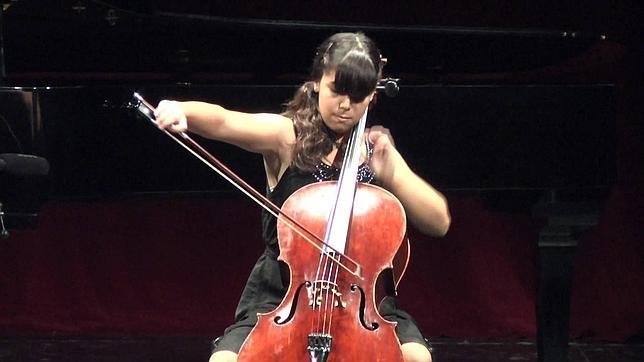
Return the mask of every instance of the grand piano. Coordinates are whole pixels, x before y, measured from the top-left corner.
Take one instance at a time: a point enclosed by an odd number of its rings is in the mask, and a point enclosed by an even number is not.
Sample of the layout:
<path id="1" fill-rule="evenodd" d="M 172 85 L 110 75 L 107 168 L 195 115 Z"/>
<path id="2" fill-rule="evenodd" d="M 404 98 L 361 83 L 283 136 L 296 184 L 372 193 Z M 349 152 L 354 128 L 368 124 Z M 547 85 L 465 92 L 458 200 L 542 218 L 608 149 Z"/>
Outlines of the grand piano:
<path id="1" fill-rule="evenodd" d="M 205 100 L 251 112 L 277 112 L 305 77 L 314 46 L 332 32 L 362 30 L 378 41 L 387 59 L 386 76 L 400 79 L 398 96 L 390 99 L 381 93 L 369 121 L 390 127 L 402 152 L 418 173 L 452 198 L 480 197 L 498 211 L 531 215 L 545 220 L 538 239 L 541 260 L 537 335 L 541 359 L 559 358 L 566 353 L 572 256 L 578 235 L 595 223 L 603 201 L 616 177 L 616 99 L 613 73 L 597 60 L 619 55 L 623 47 L 599 31 L 556 26 L 451 26 L 435 22 L 411 22 L 413 12 L 423 7 L 415 3 L 398 16 L 373 9 L 354 23 L 320 9 L 303 9 L 297 16 L 284 5 L 261 17 L 241 4 L 226 11 L 188 2 L 182 6 L 170 2 L 78 1 L 5 1 L 1 21 L 0 153 L 32 154 L 48 159 L 50 170 L 46 182 L 38 182 L 38 199 L 44 202 L 108 202 L 116 200 L 165 198 L 196 194 L 211 197 L 234 194 L 234 190 L 144 121 L 128 105 L 135 90 L 154 103 L 164 98 Z M 15 179 L 5 174 L 0 195 L 4 200 L 4 220 L 8 229 L 38 228 L 39 204 L 21 201 Z M 254 172 L 262 161 L 256 156 L 223 144 L 199 140 L 259 190 L 264 188 L 263 176 Z"/>
<path id="2" fill-rule="evenodd" d="M 160 161 L 149 153 L 161 147 L 170 154 L 173 147 L 150 132 L 148 125 L 134 121 L 126 105 L 135 90 L 155 102 L 164 98 L 209 100 L 250 111 L 277 111 L 306 77 L 313 46 L 332 31 L 363 29 L 378 40 L 387 59 L 386 75 L 400 79 L 400 95 L 390 99 L 382 95 L 372 119 L 389 127 L 420 172 L 444 190 L 559 189 L 605 187 L 611 184 L 615 112 L 614 89 L 603 69 L 588 79 L 571 73 L 570 58 L 582 64 L 580 72 L 594 71 L 591 56 L 612 51 L 601 34 L 587 33 L 568 35 L 572 30 L 527 30 L 386 25 L 350 25 L 321 22 L 265 21 L 181 13 L 141 8 L 122 8 L 82 1 L 43 6 L 41 2 L 16 1 L 4 13 L 2 111 L 7 123 L 2 130 L 2 152 L 21 151 L 45 155 L 52 165 L 52 197 L 107 197 L 127 193 L 175 190 L 198 191 L 213 190 L 212 180 L 203 181 L 207 172 L 185 164 L 186 158 L 179 155 Z M 136 172 L 142 164 L 165 173 L 177 168 L 197 176 L 171 181 L 153 172 Z M 249 157 L 231 150 L 232 157 Z"/>

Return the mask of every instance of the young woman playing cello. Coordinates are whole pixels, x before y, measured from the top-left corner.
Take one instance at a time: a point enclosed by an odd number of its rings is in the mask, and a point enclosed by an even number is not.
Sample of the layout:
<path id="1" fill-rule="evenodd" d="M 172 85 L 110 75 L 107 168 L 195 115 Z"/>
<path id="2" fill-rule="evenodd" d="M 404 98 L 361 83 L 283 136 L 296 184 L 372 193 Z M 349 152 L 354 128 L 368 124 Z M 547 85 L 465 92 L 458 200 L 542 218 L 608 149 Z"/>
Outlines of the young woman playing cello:
<path id="1" fill-rule="evenodd" d="M 160 101 L 155 114 L 159 128 L 177 132 L 191 131 L 205 137 L 233 144 L 248 151 L 262 154 L 267 181 L 269 199 L 279 206 L 294 192 L 305 185 L 320 181 L 336 179 L 346 145 L 347 136 L 373 100 L 384 63 L 373 41 L 361 33 L 338 33 L 325 40 L 318 48 L 313 63 L 310 79 L 298 89 L 282 114 L 249 114 L 226 109 L 218 105 L 196 102 Z M 423 233 L 434 236 L 443 236 L 449 228 L 450 217 L 445 197 L 412 171 L 395 147 L 391 134 L 383 126 L 373 126 L 365 131 L 364 162 L 359 168 L 358 181 L 377 184 L 390 192 L 400 200 L 409 221 Z M 279 253 L 275 218 L 264 212 L 262 223 L 266 250 L 253 268 L 235 314 L 235 323 L 226 329 L 209 361 L 236 361 L 238 352 L 257 321 L 257 314 L 271 311 L 279 305 L 288 287 L 288 280 L 283 280 L 277 257 Z M 378 308 L 384 319 L 397 322 L 396 331 L 405 361 L 431 361 L 429 348 L 413 318 L 398 306 L 394 297 L 388 295 Z"/>

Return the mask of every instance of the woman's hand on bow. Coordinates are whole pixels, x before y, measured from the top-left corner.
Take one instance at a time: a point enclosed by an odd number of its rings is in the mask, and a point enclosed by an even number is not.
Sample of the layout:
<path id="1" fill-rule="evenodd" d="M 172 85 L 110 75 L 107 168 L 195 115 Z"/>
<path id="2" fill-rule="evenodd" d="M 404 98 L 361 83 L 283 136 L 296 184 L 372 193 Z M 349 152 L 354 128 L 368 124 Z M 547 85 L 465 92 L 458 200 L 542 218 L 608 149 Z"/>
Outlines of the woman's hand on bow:
<path id="1" fill-rule="evenodd" d="M 177 133 L 182 132 L 186 132 L 188 129 L 187 118 L 184 111 L 179 102 L 168 100 L 162 100 L 158 105 L 154 113 L 157 125 L 161 129 L 168 129 L 169 131 Z"/>

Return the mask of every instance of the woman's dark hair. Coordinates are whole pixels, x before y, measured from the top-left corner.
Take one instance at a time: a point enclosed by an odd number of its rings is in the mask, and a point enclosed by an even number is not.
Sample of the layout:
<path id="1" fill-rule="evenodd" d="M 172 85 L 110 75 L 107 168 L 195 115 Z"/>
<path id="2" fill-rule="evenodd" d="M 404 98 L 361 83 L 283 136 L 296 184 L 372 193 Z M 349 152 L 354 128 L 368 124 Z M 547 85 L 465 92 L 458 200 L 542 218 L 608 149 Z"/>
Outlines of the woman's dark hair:
<path id="1" fill-rule="evenodd" d="M 293 120 L 297 139 L 294 151 L 292 165 L 301 170 L 312 171 L 333 148 L 335 138 L 332 131 L 328 129 L 324 123 L 318 108 L 318 96 L 314 89 L 315 82 L 319 82 L 324 74 L 335 69 L 335 89 L 337 93 L 347 95 L 355 102 L 360 102 L 376 89 L 377 82 L 381 76 L 383 64 L 379 50 L 373 41 L 362 33 L 338 33 L 325 40 L 318 48 L 314 58 L 309 81 L 305 82 L 296 92 L 292 99 L 286 105 L 283 115 Z"/>

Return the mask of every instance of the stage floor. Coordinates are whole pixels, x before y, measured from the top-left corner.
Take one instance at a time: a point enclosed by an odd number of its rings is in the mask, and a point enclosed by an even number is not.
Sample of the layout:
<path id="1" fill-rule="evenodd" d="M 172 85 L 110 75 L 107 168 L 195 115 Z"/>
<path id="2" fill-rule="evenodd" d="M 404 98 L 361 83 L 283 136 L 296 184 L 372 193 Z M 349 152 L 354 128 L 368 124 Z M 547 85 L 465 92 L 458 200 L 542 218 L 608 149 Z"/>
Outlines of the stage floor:
<path id="1" fill-rule="evenodd" d="M 79 337 L 75 338 L 67 337 L 0 337 L 0 362 L 57 361 L 83 362 L 88 361 L 113 362 L 168 361 L 191 362 L 207 362 L 209 355 L 210 339 L 203 337 L 131 337 L 97 338 Z M 536 344 L 532 341 L 472 341 L 460 339 L 433 339 L 434 355 L 434 362 L 453 361 L 537 361 Z M 571 362 L 636 362 L 644 361 L 644 343 L 623 344 L 605 343 L 587 343 L 575 342 L 570 344 L 569 355 Z"/>

